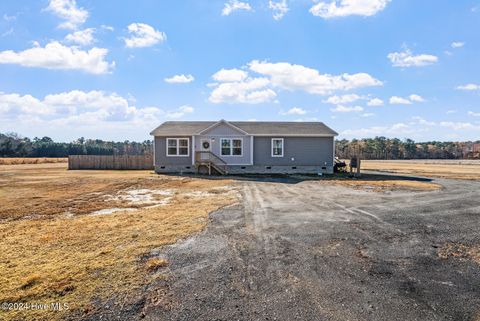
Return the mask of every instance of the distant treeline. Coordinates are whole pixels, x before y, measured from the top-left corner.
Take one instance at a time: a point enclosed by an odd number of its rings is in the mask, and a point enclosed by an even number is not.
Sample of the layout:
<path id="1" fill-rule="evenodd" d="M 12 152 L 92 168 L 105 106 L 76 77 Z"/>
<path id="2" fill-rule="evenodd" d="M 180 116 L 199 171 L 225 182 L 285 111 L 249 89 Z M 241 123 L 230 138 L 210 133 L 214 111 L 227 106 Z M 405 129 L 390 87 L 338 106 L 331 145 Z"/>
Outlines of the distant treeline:
<path id="1" fill-rule="evenodd" d="M 15 133 L 0 134 L 0 157 L 66 157 L 69 155 L 143 155 L 152 153 L 152 141 L 148 140 L 141 142 L 135 142 L 127 141 L 121 142 L 105 141 L 97 139 L 88 139 L 80 138 L 69 143 L 55 142 L 49 137 L 35 138 L 31 139 L 21 136 Z"/>
<path id="2" fill-rule="evenodd" d="M 337 140 L 335 145 L 336 155 L 340 158 L 350 158 L 357 155 L 364 159 L 451 159 L 480 158 L 480 141 L 472 142 L 441 142 L 437 141 L 417 143 L 410 139 L 403 140 L 380 137 L 369 139 Z M 127 141 L 121 142 L 105 141 L 97 139 L 88 139 L 80 138 L 69 143 L 55 142 L 48 137 L 30 139 L 14 133 L 0 134 L 0 157 L 65 157 L 69 155 L 138 155 L 151 154 L 153 150 L 152 141 L 135 142 Z"/>
<path id="3" fill-rule="evenodd" d="M 390 139 L 383 137 L 376 137 L 372 139 L 350 140 L 337 140 L 335 147 L 337 157 L 347 159 L 355 156 L 359 156 L 363 159 L 386 159 L 390 160 L 401 159 L 467 159 L 480 158 L 480 141 L 472 142 L 443 142 L 437 141 L 417 143 L 410 139 L 402 140 L 394 138 Z"/>

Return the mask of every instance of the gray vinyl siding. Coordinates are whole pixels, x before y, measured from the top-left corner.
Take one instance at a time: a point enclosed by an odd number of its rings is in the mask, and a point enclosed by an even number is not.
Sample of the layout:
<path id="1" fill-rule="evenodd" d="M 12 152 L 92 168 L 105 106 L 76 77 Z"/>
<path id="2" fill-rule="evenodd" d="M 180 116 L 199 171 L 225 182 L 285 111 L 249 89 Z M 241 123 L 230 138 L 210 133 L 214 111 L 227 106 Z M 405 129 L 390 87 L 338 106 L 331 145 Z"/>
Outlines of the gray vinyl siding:
<path id="1" fill-rule="evenodd" d="M 201 139 L 211 139 L 211 152 L 219 157 L 229 164 L 247 165 L 251 163 L 251 136 L 239 135 L 234 136 L 225 134 L 216 136 L 210 135 L 195 136 L 195 151 L 202 151 L 201 144 Z M 243 139 L 242 152 L 242 156 L 221 156 L 221 148 L 220 146 L 222 138 L 235 139 Z"/>
<path id="2" fill-rule="evenodd" d="M 192 165 L 192 141 L 191 137 L 187 136 L 155 136 L 155 166 L 182 165 Z M 189 157 L 183 156 L 166 156 L 166 138 L 185 138 L 189 139 Z"/>
<path id="3" fill-rule="evenodd" d="M 279 136 L 265 137 L 256 136 L 254 139 L 254 165 L 277 166 L 333 166 L 333 137 L 283 137 Z M 284 138 L 284 157 L 271 157 L 271 138 Z"/>

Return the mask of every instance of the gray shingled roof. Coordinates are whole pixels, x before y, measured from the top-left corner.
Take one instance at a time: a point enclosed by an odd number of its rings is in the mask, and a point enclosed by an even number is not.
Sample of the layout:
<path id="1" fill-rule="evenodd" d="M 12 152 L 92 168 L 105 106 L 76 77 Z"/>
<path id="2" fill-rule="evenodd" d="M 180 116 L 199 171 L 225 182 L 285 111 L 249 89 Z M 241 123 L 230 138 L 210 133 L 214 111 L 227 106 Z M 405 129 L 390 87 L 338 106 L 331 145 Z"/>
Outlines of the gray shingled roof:
<path id="1" fill-rule="evenodd" d="M 282 122 L 242 121 L 228 121 L 228 123 L 241 129 L 251 135 L 276 135 L 281 136 L 296 135 L 294 136 L 304 135 L 309 136 L 314 135 L 325 136 L 334 136 L 339 134 L 321 122 Z M 151 132 L 150 134 L 154 136 L 167 136 L 171 135 L 182 136 L 189 136 L 197 134 L 203 130 L 217 123 L 217 121 L 168 121 L 163 123 Z"/>

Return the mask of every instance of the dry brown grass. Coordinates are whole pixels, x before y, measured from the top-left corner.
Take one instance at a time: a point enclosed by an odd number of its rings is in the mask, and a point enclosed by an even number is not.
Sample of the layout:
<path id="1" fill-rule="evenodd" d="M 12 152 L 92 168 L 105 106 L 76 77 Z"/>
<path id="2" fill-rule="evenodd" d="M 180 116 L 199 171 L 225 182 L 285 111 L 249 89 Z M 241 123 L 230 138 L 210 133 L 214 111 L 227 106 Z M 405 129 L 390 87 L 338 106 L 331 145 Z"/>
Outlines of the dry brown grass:
<path id="1" fill-rule="evenodd" d="M 417 175 L 429 177 L 433 177 L 468 180 L 480 180 L 480 161 L 446 161 L 438 160 L 432 161 L 428 160 L 424 161 L 420 160 L 404 161 L 384 161 L 362 160 L 362 169 L 367 170 L 383 171 L 388 172 L 406 174 Z"/>
<path id="2" fill-rule="evenodd" d="M 64 163 L 68 162 L 68 158 L 0 158 L 0 165 L 8 165 L 29 164 L 36 164 L 55 163 Z"/>
<path id="3" fill-rule="evenodd" d="M 376 180 L 354 179 L 350 179 L 348 180 L 334 180 L 328 181 L 335 184 L 360 189 L 370 189 L 374 191 L 397 190 L 414 190 L 412 191 L 437 190 L 442 188 L 441 185 L 429 182 L 416 181 L 410 180 Z"/>
<path id="4" fill-rule="evenodd" d="M 146 265 L 147 270 L 151 272 L 168 265 L 168 261 L 166 259 L 158 258 L 151 258 L 147 260 Z"/>
<path id="5" fill-rule="evenodd" d="M 159 258 L 151 258 L 145 262 L 141 258 L 148 256 L 151 250 L 178 240 L 203 229 L 207 222 L 209 212 L 236 201 L 236 193 L 227 193 L 222 189 L 232 184 L 231 180 L 213 180 L 162 176 L 146 171 L 67 171 L 65 164 L 42 164 L 34 165 L 2 166 L 0 170 L 0 211 L 2 220 L 0 224 L 0 272 L 0 302 L 68 303 L 70 311 L 11 311 L 6 314 L 7 319 L 22 320 L 26 319 L 59 320 L 64 318 L 66 313 L 87 313 L 95 309 L 94 301 L 101 301 L 109 297 L 126 298 L 155 277 L 157 270 L 169 263 Z M 119 212 L 107 215 L 87 215 L 94 210 L 123 206 L 116 201 L 110 201 L 105 195 L 116 195 L 125 189 L 175 189 L 168 204 L 152 208 L 145 208 L 149 203 L 134 205 L 140 210 L 129 212 Z M 197 197 L 193 193 L 203 193 L 209 196 Z"/>

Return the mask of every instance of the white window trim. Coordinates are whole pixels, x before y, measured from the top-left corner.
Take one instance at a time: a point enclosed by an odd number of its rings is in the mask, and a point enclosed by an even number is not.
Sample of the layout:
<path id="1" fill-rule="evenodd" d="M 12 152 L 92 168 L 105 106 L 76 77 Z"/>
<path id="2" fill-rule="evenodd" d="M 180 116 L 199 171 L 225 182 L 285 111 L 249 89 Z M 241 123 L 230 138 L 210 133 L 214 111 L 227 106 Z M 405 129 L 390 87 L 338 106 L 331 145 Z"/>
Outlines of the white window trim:
<path id="1" fill-rule="evenodd" d="M 227 138 L 223 137 L 219 139 L 220 149 L 220 157 L 243 157 L 243 146 L 244 146 L 243 142 L 243 138 Z M 229 140 L 230 142 L 230 155 L 222 155 L 222 141 L 224 140 Z M 241 142 L 241 154 L 239 155 L 233 155 L 233 140 L 240 140 Z"/>
<path id="2" fill-rule="evenodd" d="M 190 157 L 190 139 L 187 137 L 181 137 L 179 138 L 166 138 L 166 156 L 169 157 Z M 185 155 L 179 155 L 179 150 L 180 146 L 179 144 L 179 140 L 187 140 L 187 154 Z M 169 154 L 168 151 L 168 141 L 170 140 L 175 140 L 177 141 L 176 146 L 176 154 Z"/>
<path id="3" fill-rule="evenodd" d="M 271 141 L 271 157 L 284 157 L 284 138 L 272 138 Z M 274 147 L 274 140 L 279 140 L 281 141 L 282 153 L 281 155 L 274 155 L 273 151 Z"/>

